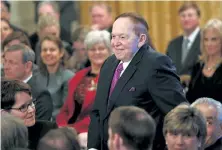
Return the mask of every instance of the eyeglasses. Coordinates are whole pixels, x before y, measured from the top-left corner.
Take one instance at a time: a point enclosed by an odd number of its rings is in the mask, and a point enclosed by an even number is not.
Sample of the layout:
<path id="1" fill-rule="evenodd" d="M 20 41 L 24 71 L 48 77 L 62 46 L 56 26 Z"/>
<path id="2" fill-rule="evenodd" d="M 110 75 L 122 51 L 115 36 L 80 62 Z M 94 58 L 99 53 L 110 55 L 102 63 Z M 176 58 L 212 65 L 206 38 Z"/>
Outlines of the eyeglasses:
<path id="1" fill-rule="evenodd" d="M 22 112 L 26 112 L 28 110 L 29 106 L 33 108 L 35 108 L 36 103 L 36 99 L 31 100 L 30 102 L 23 105 L 19 108 L 10 108 L 8 109 L 13 109 L 18 110 Z"/>

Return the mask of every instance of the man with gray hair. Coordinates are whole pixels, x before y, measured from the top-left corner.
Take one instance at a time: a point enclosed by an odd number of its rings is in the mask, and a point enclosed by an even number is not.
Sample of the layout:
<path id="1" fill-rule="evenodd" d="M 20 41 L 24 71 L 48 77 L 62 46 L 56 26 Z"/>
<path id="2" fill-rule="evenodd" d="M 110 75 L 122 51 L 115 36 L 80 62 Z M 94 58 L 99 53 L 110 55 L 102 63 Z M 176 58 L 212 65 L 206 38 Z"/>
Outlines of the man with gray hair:
<path id="1" fill-rule="evenodd" d="M 42 1 L 38 2 L 35 3 L 39 3 L 37 5 L 37 10 L 38 20 L 40 16 L 45 15 L 50 15 L 54 17 L 60 22 L 60 11 L 59 2 L 53 1 Z M 71 42 L 71 36 L 68 30 L 63 27 L 63 25 L 60 26 L 60 30 L 61 32 L 60 37 L 63 41 L 70 42 Z M 37 32 L 36 32 L 32 34 L 29 38 L 33 49 L 35 49 L 36 45 L 39 40 L 39 38 Z"/>
<path id="2" fill-rule="evenodd" d="M 49 92 L 42 87 L 41 84 L 36 82 L 36 76 L 39 74 L 33 74 L 32 70 L 35 58 L 35 53 L 27 46 L 23 44 L 17 44 L 8 47 L 4 54 L 4 77 L 7 79 L 16 79 L 22 81 L 26 83 L 31 87 L 31 91 L 34 99 L 36 99 L 36 119 L 41 120 L 50 120 L 52 116 L 52 110 L 53 108 L 52 103 L 52 99 Z"/>
<path id="3" fill-rule="evenodd" d="M 204 97 L 198 99 L 190 105 L 196 108 L 205 116 L 207 123 L 207 137 L 205 143 L 205 150 L 222 150 L 222 104 L 219 102 L 211 98 Z"/>

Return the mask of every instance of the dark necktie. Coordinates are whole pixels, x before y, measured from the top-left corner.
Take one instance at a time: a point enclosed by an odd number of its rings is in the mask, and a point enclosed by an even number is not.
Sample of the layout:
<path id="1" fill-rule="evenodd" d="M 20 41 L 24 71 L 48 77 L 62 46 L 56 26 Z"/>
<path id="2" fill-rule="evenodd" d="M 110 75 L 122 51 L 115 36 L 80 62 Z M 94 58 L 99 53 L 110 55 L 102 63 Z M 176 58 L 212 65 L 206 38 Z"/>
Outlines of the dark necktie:
<path id="1" fill-rule="evenodd" d="M 111 86 L 109 95 L 111 95 L 111 94 L 113 91 L 116 85 L 116 84 L 118 81 L 120 77 L 120 75 L 123 70 L 123 63 L 120 63 L 117 67 L 116 69 L 113 77 Z"/>

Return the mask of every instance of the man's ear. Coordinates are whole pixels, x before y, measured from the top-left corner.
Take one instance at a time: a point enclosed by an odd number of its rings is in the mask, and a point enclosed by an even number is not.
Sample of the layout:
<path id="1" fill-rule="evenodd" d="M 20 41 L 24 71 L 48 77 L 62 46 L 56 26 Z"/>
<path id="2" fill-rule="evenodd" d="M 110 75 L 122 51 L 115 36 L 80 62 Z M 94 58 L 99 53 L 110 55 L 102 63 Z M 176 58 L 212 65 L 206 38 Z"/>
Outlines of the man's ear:
<path id="1" fill-rule="evenodd" d="M 139 38 L 138 47 L 139 48 L 141 48 L 146 42 L 147 38 L 146 34 L 142 34 L 144 33 L 140 34 Z"/>
<path id="2" fill-rule="evenodd" d="M 29 71 L 33 70 L 32 69 L 33 63 L 31 61 L 27 61 L 29 62 L 26 62 L 25 67 L 26 65 L 26 70 Z"/>
<path id="3" fill-rule="evenodd" d="M 119 134 L 115 133 L 114 136 L 114 141 L 113 139 L 115 147 L 116 150 L 120 150 L 123 145 L 123 140 Z"/>

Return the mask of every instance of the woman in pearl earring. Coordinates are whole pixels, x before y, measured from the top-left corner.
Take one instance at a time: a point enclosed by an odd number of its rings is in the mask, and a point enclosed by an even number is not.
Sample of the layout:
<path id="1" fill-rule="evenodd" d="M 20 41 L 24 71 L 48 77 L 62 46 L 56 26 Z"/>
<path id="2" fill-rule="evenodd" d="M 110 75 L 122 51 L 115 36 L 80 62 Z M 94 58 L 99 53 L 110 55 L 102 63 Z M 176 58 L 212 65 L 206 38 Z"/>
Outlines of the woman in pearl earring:
<path id="1" fill-rule="evenodd" d="M 193 102 L 197 99 L 201 97 L 208 97 L 219 100 L 221 103 L 222 101 L 222 21 L 218 19 L 212 19 L 207 22 L 202 31 L 201 36 L 201 46 L 200 44 L 202 55 L 201 53 L 200 60 L 193 68 L 191 76 L 191 80 L 189 86 L 188 92 L 186 94 L 187 99 L 192 103 Z"/>

